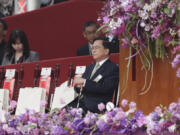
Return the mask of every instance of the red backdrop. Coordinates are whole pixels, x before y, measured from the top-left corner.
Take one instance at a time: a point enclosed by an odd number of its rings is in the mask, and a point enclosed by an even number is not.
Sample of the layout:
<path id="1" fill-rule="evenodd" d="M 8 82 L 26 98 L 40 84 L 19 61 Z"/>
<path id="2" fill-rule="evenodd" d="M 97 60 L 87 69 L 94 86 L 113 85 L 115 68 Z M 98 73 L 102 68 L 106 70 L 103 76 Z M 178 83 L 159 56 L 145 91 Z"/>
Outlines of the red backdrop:
<path id="1" fill-rule="evenodd" d="M 101 2 L 89 0 L 72 0 L 58 4 L 48 7 L 18 15 L 12 16 L 5 18 L 9 27 L 8 32 L 7 39 L 11 30 L 18 28 L 23 29 L 27 34 L 30 44 L 31 49 L 39 52 L 40 58 L 41 60 L 48 59 L 67 57 L 75 56 L 77 48 L 87 42 L 83 37 L 82 32 L 82 28 L 85 22 L 91 20 L 97 21 L 98 13 L 100 13 L 103 3 Z"/>

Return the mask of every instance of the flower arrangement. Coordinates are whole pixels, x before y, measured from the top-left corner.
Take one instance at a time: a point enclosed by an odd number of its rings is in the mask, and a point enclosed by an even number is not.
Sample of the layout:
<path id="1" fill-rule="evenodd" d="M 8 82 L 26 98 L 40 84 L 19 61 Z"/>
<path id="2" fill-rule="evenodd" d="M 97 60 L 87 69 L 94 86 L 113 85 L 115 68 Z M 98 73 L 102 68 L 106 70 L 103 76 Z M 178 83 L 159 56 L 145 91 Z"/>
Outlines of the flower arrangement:
<path id="1" fill-rule="evenodd" d="M 100 114 L 90 112 L 83 114 L 82 108 L 72 108 L 69 110 L 64 109 L 55 111 L 49 114 L 41 114 L 31 110 L 27 110 L 27 112 L 21 115 L 13 117 L 7 113 L 5 121 L 0 122 L 0 135 L 10 134 L 23 135 L 21 134 L 33 135 L 37 135 L 41 134 L 48 135 L 74 134 L 95 134 L 100 133 L 129 135 L 132 134 L 141 134 L 139 133 L 151 135 L 156 134 L 162 134 L 167 135 L 180 133 L 180 100 L 176 103 L 171 103 L 168 109 L 166 107 L 160 106 L 156 107 L 154 111 L 147 116 L 141 111 L 136 111 L 136 104 L 133 102 L 128 103 L 128 101 L 124 99 L 121 103 L 121 107 L 118 108 L 113 106 L 112 103 L 108 103 L 106 106 L 102 103 L 97 106 L 101 112 Z M 107 111 L 104 111 L 106 107 Z"/>
<path id="2" fill-rule="evenodd" d="M 103 8 L 102 7 L 102 12 L 98 19 L 98 20 L 102 26 L 100 29 L 104 29 L 105 34 L 106 33 L 110 40 L 116 35 L 119 35 L 120 45 L 121 48 L 125 48 L 129 47 L 130 51 L 129 57 L 127 59 L 129 64 L 134 56 L 138 55 L 140 58 L 143 65 L 143 69 L 147 72 L 149 71 L 152 73 L 151 75 L 153 78 L 153 57 L 162 59 L 166 58 L 170 60 L 180 49 L 180 2 L 177 0 L 107 0 L 107 1 Z M 132 48 L 136 52 L 132 54 Z M 151 80 L 149 84 L 153 81 Z M 147 91 L 143 93 L 145 93 L 149 90 L 145 90 Z M 150 87 L 146 88 L 149 89 Z"/>

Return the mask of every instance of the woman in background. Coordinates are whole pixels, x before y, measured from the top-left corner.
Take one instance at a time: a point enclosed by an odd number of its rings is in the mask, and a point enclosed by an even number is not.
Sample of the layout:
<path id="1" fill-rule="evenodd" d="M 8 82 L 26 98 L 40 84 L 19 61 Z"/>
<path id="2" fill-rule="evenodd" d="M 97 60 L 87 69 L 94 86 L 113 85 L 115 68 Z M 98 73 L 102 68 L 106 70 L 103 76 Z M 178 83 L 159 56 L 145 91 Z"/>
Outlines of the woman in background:
<path id="1" fill-rule="evenodd" d="M 2 63 L 2 65 L 16 64 L 29 62 L 38 61 L 39 61 L 39 57 L 37 53 L 33 51 L 30 51 L 28 40 L 26 35 L 24 31 L 19 29 L 15 30 L 13 30 L 10 35 L 7 47 L 5 53 Z"/>

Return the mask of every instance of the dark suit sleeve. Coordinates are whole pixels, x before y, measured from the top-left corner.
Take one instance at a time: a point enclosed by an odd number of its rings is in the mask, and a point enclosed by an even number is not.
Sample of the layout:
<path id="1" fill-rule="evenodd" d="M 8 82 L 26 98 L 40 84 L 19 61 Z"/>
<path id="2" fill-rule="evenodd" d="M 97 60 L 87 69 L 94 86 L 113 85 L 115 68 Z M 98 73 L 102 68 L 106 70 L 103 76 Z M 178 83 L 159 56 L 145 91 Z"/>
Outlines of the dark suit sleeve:
<path id="1" fill-rule="evenodd" d="M 111 93 L 115 90 L 114 89 L 118 87 L 119 79 L 119 69 L 118 67 L 114 67 L 116 68 L 112 68 L 114 69 L 110 71 L 109 74 L 104 77 L 102 83 L 101 81 L 99 82 L 95 82 L 91 80 L 87 79 L 86 82 L 86 83 L 83 90 L 85 90 L 84 92 L 92 93 L 103 94 Z"/>

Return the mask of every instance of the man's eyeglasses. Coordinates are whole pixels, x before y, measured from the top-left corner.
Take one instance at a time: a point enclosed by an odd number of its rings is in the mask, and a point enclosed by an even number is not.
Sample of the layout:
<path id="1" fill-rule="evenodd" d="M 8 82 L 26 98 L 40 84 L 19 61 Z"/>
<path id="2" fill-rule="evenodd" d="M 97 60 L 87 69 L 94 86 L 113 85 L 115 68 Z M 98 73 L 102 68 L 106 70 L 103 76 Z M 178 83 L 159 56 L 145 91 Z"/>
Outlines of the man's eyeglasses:
<path id="1" fill-rule="evenodd" d="M 102 47 L 98 46 L 92 46 L 91 50 L 92 48 L 92 50 L 96 50 Z"/>

